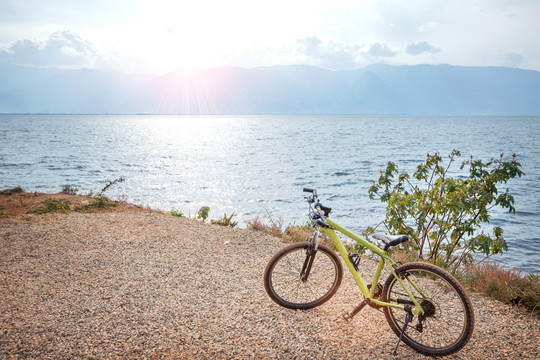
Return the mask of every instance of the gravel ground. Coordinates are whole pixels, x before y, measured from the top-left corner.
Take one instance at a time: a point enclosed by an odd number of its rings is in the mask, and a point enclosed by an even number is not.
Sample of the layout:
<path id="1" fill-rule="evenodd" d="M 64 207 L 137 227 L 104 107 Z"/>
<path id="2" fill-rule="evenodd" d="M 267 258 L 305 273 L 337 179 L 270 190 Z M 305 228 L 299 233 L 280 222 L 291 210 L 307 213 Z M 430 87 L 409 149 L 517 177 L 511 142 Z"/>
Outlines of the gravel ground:
<path id="1" fill-rule="evenodd" d="M 276 239 L 253 231 L 225 228 L 155 212 L 128 212 L 55 215 L 26 215 L 0 220 L 0 359 L 25 358 L 53 359 L 78 358 L 152 358 L 243 359 L 247 358 L 310 359 L 419 359 L 426 358 L 401 343 L 397 356 L 391 355 L 397 338 L 389 328 L 382 313 L 367 307 L 349 323 L 341 318 L 342 313 L 353 309 L 362 299 L 350 275 L 345 272 L 342 285 L 336 296 L 320 307 L 306 311 L 288 310 L 273 303 L 263 289 L 263 273 L 267 262 L 274 253 L 285 246 Z M 449 359 L 540 359 L 539 320 L 510 307 L 473 295 L 476 319 L 475 331 L 468 345 Z M 372 265 L 368 259 L 362 265 Z M 367 279 L 371 272 L 363 271 Z"/>

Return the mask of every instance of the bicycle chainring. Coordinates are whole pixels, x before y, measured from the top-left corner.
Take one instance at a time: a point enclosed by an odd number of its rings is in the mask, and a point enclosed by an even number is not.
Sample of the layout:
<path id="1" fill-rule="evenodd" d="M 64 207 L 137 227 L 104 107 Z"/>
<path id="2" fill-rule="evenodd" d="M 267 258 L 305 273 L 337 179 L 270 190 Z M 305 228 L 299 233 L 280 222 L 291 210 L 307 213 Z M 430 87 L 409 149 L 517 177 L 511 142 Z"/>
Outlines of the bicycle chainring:
<path id="1" fill-rule="evenodd" d="M 382 293 L 383 287 L 380 285 L 382 284 L 377 284 L 374 293 L 373 298 L 382 301 Z M 382 308 L 382 306 L 374 303 L 372 302 L 368 302 L 368 305 L 373 308 L 378 309 Z M 373 284 L 369 284 L 368 286 L 367 284 L 368 289 L 371 289 L 372 285 Z"/>

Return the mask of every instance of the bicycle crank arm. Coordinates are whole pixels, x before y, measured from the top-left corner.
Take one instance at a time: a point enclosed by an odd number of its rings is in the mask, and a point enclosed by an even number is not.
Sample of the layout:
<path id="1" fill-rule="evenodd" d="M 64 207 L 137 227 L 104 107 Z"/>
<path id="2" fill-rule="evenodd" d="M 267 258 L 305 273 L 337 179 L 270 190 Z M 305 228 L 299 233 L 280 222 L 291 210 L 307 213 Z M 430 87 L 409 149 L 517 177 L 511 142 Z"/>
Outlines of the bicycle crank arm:
<path id="1" fill-rule="evenodd" d="M 365 299 L 350 313 L 345 313 L 343 314 L 343 318 L 347 321 L 349 321 L 368 304 L 369 300 L 370 299 Z"/>

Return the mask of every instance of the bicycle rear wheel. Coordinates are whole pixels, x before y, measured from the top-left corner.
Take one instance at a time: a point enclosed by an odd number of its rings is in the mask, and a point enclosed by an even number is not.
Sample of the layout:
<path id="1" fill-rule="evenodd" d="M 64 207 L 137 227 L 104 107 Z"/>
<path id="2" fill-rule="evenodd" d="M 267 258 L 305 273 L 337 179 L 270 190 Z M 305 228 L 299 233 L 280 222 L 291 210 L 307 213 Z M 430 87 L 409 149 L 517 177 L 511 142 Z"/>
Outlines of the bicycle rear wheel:
<path id="1" fill-rule="evenodd" d="M 466 345 L 472 334 L 474 326 L 474 314 L 472 304 L 463 287 L 451 274 L 434 265 L 426 263 L 409 263 L 396 268 L 396 272 L 403 280 L 424 310 L 425 315 L 415 315 L 403 335 L 402 341 L 420 353 L 433 356 L 449 355 L 458 351 Z M 394 276 L 390 275 L 384 286 L 382 296 L 384 302 L 395 302 L 403 304 L 412 303 L 409 297 Z M 405 321 L 405 312 L 399 309 L 384 306 L 384 314 L 392 330 L 399 336 Z"/>
<path id="2" fill-rule="evenodd" d="M 265 270 L 264 277 L 264 286 L 271 299 L 283 307 L 294 309 L 309 309 L 320 305 L 329 300 L 336 292 L 341 282 L 342 276 L 342 268 L 340 260 L 334 252 L 324 245 L 319 245 L 317 251 L 310 254 L 307 241 L 288 246 L 277 253 L 271 258 Z"/>

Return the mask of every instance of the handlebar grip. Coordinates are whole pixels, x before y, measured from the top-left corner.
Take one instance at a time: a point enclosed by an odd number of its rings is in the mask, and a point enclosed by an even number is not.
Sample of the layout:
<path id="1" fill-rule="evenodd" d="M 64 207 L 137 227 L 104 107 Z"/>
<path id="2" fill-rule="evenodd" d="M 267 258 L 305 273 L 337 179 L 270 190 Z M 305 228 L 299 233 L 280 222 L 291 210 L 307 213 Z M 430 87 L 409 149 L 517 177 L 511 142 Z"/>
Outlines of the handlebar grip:
<path id="1" fill-rule="evenodd" d="M 313 189 L 307 188 L 303 188 L 303 192 L 313 193 L 314 191 Z"/>

